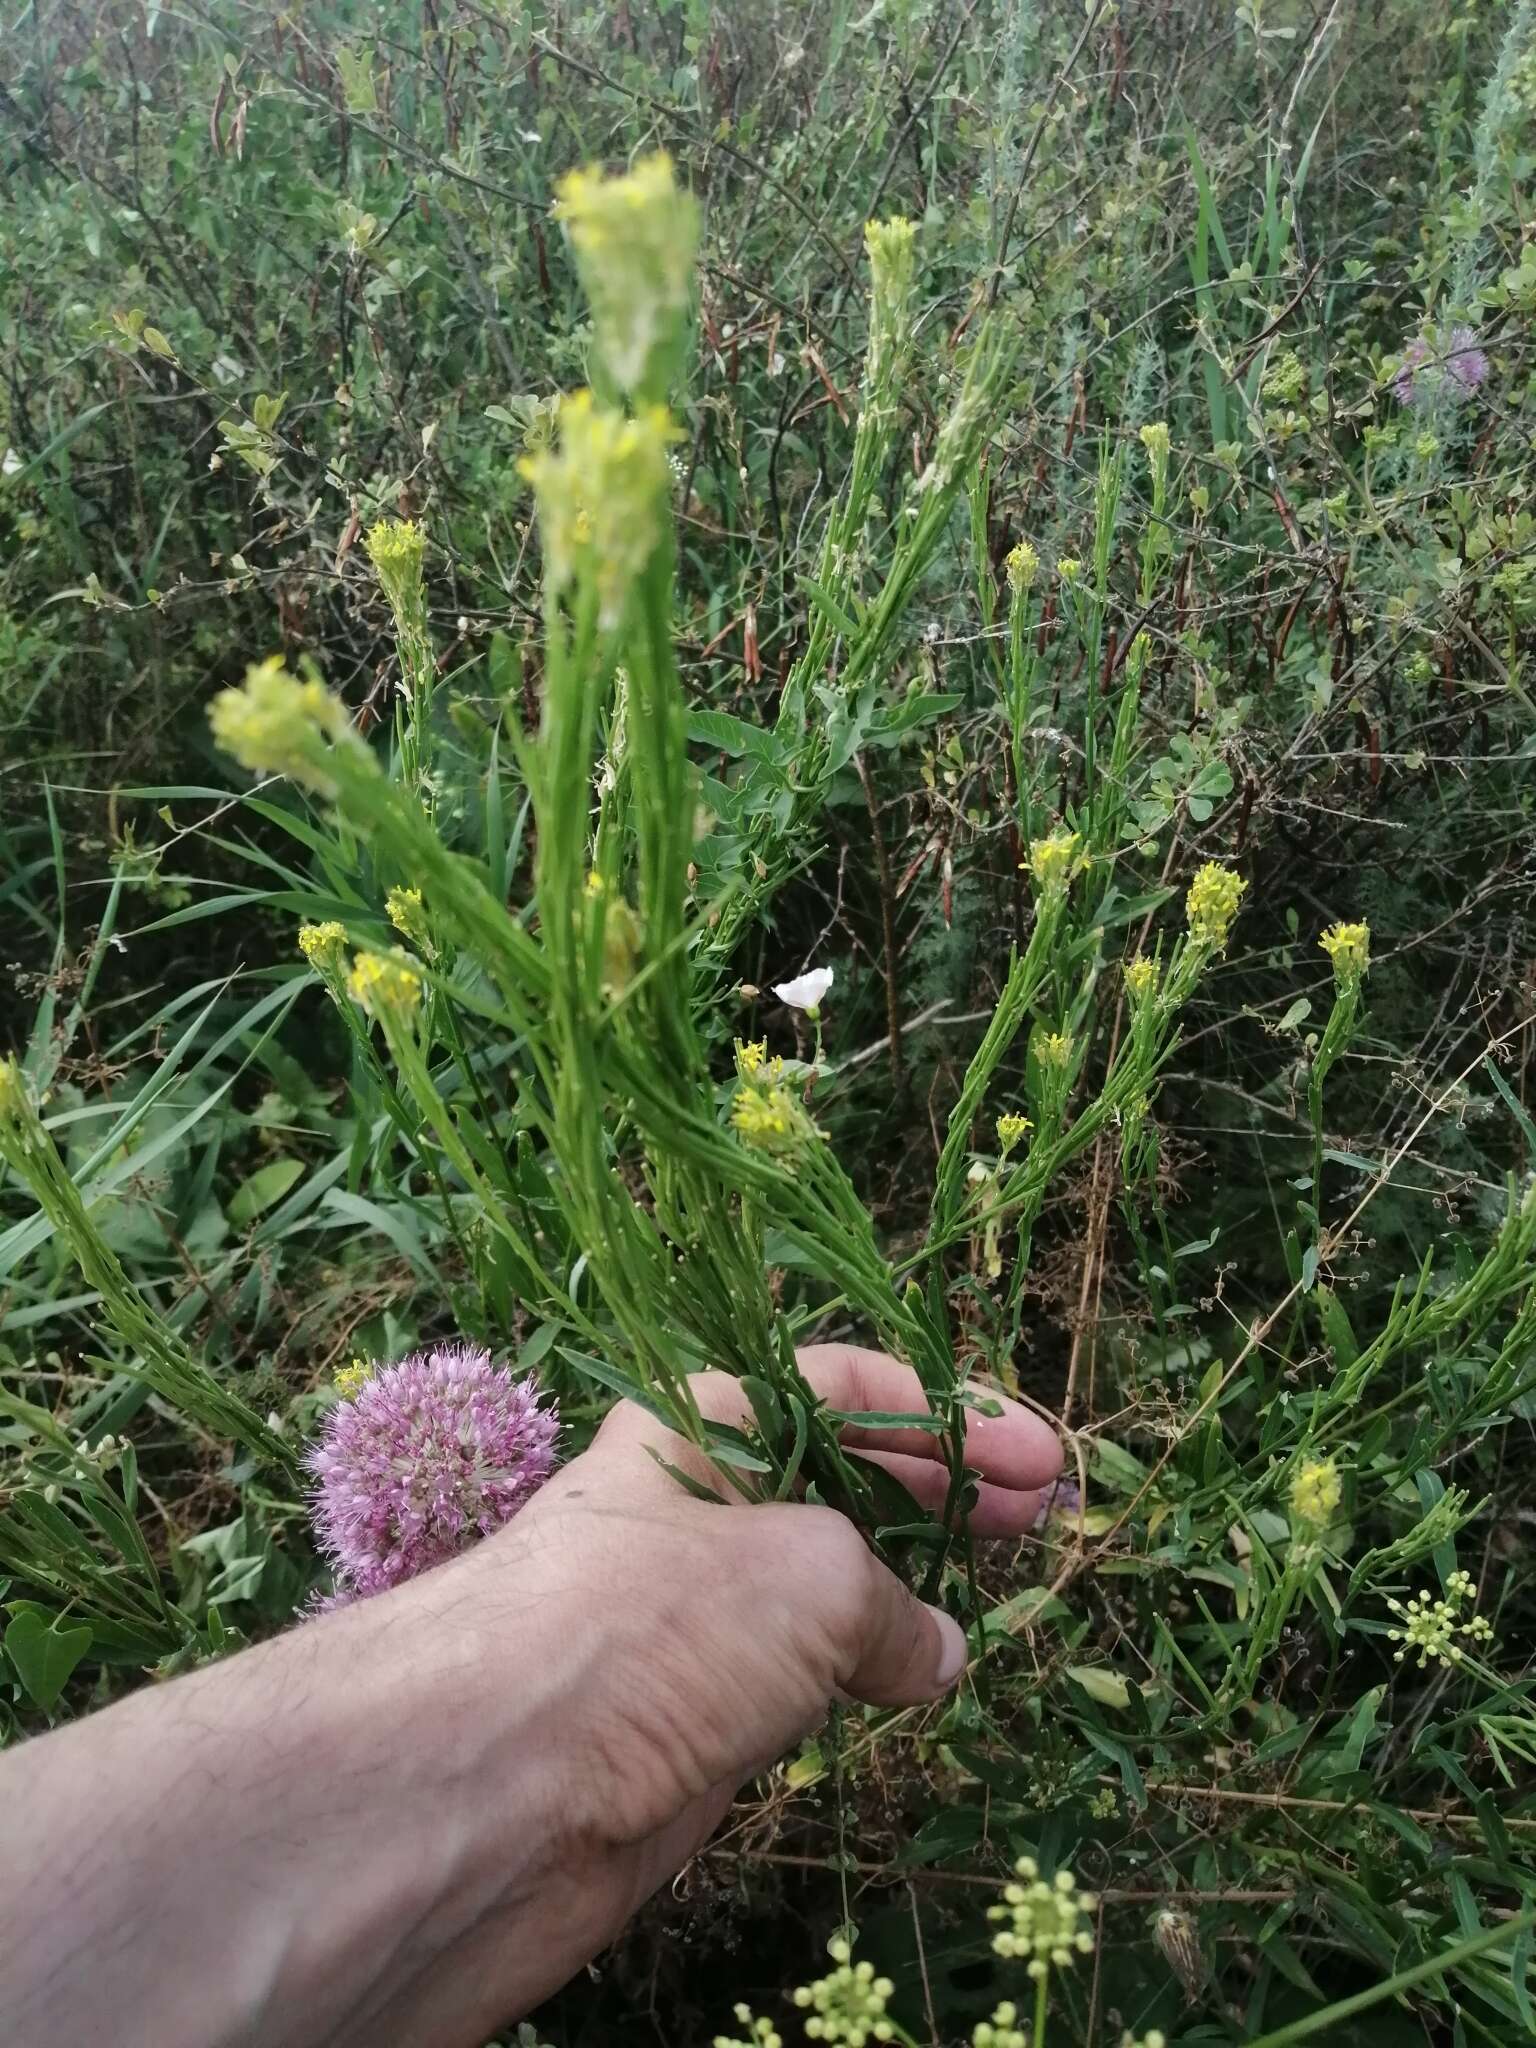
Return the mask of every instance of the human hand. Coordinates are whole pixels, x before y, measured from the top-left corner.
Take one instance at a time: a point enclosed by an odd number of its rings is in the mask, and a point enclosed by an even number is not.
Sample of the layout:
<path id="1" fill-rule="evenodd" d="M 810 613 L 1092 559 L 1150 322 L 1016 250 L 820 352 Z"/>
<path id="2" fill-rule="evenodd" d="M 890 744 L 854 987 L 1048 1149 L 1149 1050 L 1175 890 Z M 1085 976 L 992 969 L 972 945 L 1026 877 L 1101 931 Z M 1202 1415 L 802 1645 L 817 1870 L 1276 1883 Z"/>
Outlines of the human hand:
<path id="1" fill-rule="evenodd" d="M 0 1811 L 29 1856 L 0 1859 L 0 1981 L 7 1985 L 8 2041 L 30 2048 L 68 2037 L 178 2048 L 469 2048 L 553 1991 L 613 1938 L 634 1909 L 705 1841 L 742 1783 L 819 1725 L 835 1695 L 892 1707 L 931 1701 L 958 1679 L 966 1645 L 957 1624 L 908 1593 L 835 1511 L 801 1504 L 713 1504 L 690 1497 L 650 1452 L 710 1483 L 710 1464 L 632 1404 L 619 1405 L 593 1441 L 508 1527 L 450 1564 L 170 1684 L 145 1690 L 0 1760 Z M 1023 1532 L 1062 1462 L 1052 1431 L 1014 1403 L 996 1417 L 968 1416 L 968 1463 L 982 1478 L 971 1530 L 985 1537 Z M 829 1346 L 800 1354 L 806 1377 L 834 1410 L 916 1412 L 925 1406 L 914 1374 L 880 1354 Z M 885 1463 L 925 1506 L 941 1506 L 949 1478 L 929 1434 L 848 1432 L 848 1447 Z M 693 1381 L 701 1412 L 722 1422 L 746 1419 L 737 1382 L 714 1373 Z"/>
<path id="2" fill-rule="evenodd" d="M 709 1837 L 743 1783 L 820 1725 L 838 1694 L 881 1707 L 919 1705 L 940 1696 L 961 1676 L 966 1638 L 952 1617 L 919 1601 L 873 1555 L 853 1525 L 831 1509 L 794 1504 L 744 1504 L 724 1490 L 708 1460 L 632 1403 L 621 1403 L 606 1419 L 590 1449 L 561 1472 L 510 1527 L 473 1554 L 476 1577 L 494 1608 L 521 1595 L 535 1637 L 547 1631 L 561 1669 L 559 1733 L 547 1746 L 565 1776 L 546 1879 L 547 1896 L 566 1898 L 539 1947 L 547 1972 L 535 1991 L 541 1996 L 615 1936 L 635 1908 Z M 1013 1537 L 1028 1529 L 1063 1460 L 1054 1432 L 1021 1405 L 1003 1399 L 999 1416 L 967 1415 L 967 1464 L 981 1479 L 969 1526 L 980 1537 Z M 882 1354 L 840 1345 L 805 1349 L 799 1359 L 808 1381 L 834 1411 L 914 1413 L 927 1407 L 914 1372 Z M 886 1466 L 926 1508 L 942 1508 L 950 1480 L 937 1439 L 925 1432 L 848 1430 L 844 1443 Z M 750 1415 L 737 1380 L 709 1373 L 692 1382 L 700 1410 L 709 1419 L 743 1424 Z M 723 1494 L 720 1507 L 696 1499 L 676 1483 L 652 1452 Z"/>

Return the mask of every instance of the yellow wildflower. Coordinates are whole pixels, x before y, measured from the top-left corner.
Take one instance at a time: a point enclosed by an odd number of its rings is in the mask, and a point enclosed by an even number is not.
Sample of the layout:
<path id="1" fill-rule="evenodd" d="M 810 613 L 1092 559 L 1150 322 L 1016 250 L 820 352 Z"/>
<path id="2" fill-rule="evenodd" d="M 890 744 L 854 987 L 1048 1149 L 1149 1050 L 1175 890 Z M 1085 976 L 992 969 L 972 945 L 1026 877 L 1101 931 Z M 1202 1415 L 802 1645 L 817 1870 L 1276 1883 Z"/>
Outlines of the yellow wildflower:
<path id="1" fill-rule="evenodd" d="M 1298 1525 L 1319 1530 L 1328 1528 L 1336 1516 L 1342 1497 L 1342 1481 L 1335 1462 L 1327 1458 L 1303 1460 L 1298 1467 L 1292 1483 L 1290 1501 L 1293 1518 Z"/>
<path id="2" fill-rule="evenodd" d="M 348 983 L 349 993 L 370 1016 L 404 1021 L 412 1017 L 421 1003 L 422 981 L 406 955 L 400 952 L 384 955 L 364 950 L 356 955 Z"/>
<path id="3" fill-rule="evenodd" d="M 615 383 L 628 393 L 664 388 L 668 355 L 678 339 L 690 299 L 698 225 L 696 205 L 691 195 L 676 184 L 671 158 L 663 151 L 641 158 L 627 174 L 610 178 L 598 167 L 575 171 L 561 179 L 555 212 L 566 228 L 592 313 L 598 349 Z"/>
<path id="4" fill-rule="evenodd" d="M 1204 864 L 1196 873 L 1186 897 L 1186 913 L 1191 939 L 1198 944 L 1220 952 L 1225 947 L 1232 922 L 1248 885 L 1244 879 L 1214 860 Z"/>
<path id="5" fill-rule="evenodd" d="M 328 920 L 320 923 L 306 923 L 300 927 L 297 943 L 302 954 L 315 970 L 324 976 L 339 976 L 345 964 L 346 930 L 338 920 Z"/>
<path id="6" fill-rule="evenodd" d="M 386 898 L 386 910 L 391 922 L 401 934 L 423 951 L 429 951 L 431 944 L 430 933 L 420 888 L 396 887 L 389 889 Z"/>
<path id="7" fill-rule="evenodd" d="M 518 466 L 536 492 L 548 584 L 558 593 L 584 572 L 594 579 L 603 624 L 616 624 L 629 589 L 661 539 L 670 477 L 667 448 L 675 434 L 664 408 L 651 407 L 635 418 L 596 404 L 590 392 L 581 391 L 561 402 L 559 446 L 525 457 Z"/>
<path id="8" fill-rule="evenodd" d="M 1065 556 L 1058 559 L 1056 566 L 1058 577 L 1065 583 L 1074 584 L 1080 576 L 1082 565 L 1080 559 L 1073 557 Z"/>
<path id="9" fill-rule="evenodd" d="M 1031 1119 L 1016 1112 L 1007 1112 L 998 1117 L 996 1128 L 997 1136 L 1001 1152 L 1005 1156 L 1023 1139 L 1032 1128 Z"/>
<path id="10" fill-rule="evenodd" d="M 1040 567 L 1040 559 L 1037 550 L 1026 540 L 1020 540 L 1005 558 L 1005 569 L 1010 587 L 1015 596 L 1022 596 L 1032 588 Z"/>
<path id="11" fill-rule="evenodd" d="M 316 679 L 300 680 L 287 671 L 280 654 L 248 668 L 244 686 L 220 691 L 208 709 L 214 740 L 244 767 L 256 773 L 281 773 L 325 796 L 334 793 L 334 782 L 323 766 L 325 744 L 355 746 L 365 757 L 367 751 L 355 733 L 343 702 Z"/>
<path id="12" fill-rule="evenodd" d="M 1080 837 L 1075 832 L 1058 831 L 1031 843 L 1028 863 L 1034 883 L 1044 896 L 1058 896 L 1064 894 L 1074 873 L 1087 864 L 1080 852 Z"/>
<path id="13" fill-rule="evenodd" d="M 348 1365 L 337 1370 L 333 1377 L 333 1384 L 338 1394 L 344 1399 L 352 1399 L 372 1375 L 372 1365 L 359 1357 L 354 1357 Z"/>
<path id="14" fill-rule="evenodd" d="M 766 1041 L 750 1041 L 744 1042 L 737 1040 L 735 1044 L 736 1063 L 738 1072 L 745 1080 L 756 1076 L 765 1064 L 767 1057 Z"/>
<path id="15" fill-rule="evenodd" d="M 415 520 L 384 519 L 373 526 L 366 535 L 365 548 L 385 591 L 397 607 L 420 590 L 425 540 L 423 529 Z"/>
<path id="16" fill-rule="evenodd" d="M 771 1066 L 764 1081 L 746 1083 L 738 1089 L 731 1111 L 731 1123 L 738 1135 L 755 1149 L 777 1154 L 787 1153 L 798 1149 L 815 1130 L 808 1116 L 789 1088 L 773 1079 Z"/>
<path id="17" fill-rule="evenodd" d="M 1330 958 L 1338 987 L 1344 992 L 1358 986 L 1369 967 L 1370 929 L 1365 922 L 1350 923 L 1338 922 L 1321 935 L 1319 945 Z"/>
<path id="18" fill-rule="evenodd" d="M 865 230 L 865 243 L 871 270 L 871 303 L 866 382 L 871 388 L 888 381 L 898 366 L 910 334 L 909 304 L 915 268 L 915 229 L 910 220 L 898 216 L 887 221 L 868 221 Z"/>
<path id="19" fill-rule="evenodd" d="M 1070 1035 L 1059 1033 L 1045 1033 L 1037 1042 L 1036 1050 L 1038 1060 L 1043 1067 L 1064 1072 L 1070 1064 L 1073 1052 L 1073 1041 Z"/>
<path id="20" fill-rule="evenodd" d="M 1166 423 L 1154 422 L 1142 426 L 1139 431 L 1139 437 L 1155 473 L 1166 466 L 1170 450 L 1170 432 Z"/>
<path id="21" fill-rule="evenodd" d="M 1124 967 L 1123 978 L 1127 991 L 1134 1003 L 1143 1003 L 1156 993 L 1160 982 L 1160 965 L 1156 959 L 1145 955 L 1138 955 Z"/>

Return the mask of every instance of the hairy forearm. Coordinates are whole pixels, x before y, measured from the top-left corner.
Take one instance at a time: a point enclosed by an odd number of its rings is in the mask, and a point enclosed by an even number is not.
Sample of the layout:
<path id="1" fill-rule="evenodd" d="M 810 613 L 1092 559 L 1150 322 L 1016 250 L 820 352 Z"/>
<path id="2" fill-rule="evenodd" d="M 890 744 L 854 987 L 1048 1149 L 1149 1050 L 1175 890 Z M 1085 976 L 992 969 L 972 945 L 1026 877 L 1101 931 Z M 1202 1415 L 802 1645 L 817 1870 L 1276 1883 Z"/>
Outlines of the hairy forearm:
<path id="1" fill-rule="evenodd" d="M 13 2048 L 70 2040 L 185 2044 L 377 2042 L 406 2044 L 463 2041 L 537 1999 L 581 1963 L 587 1938 L 556 1846 L 566 1797 L 556 1777 L 568 1679 L 535 1569 L 495 1544 L 415 1585 L 119 1705 L 14 1752 L 0 1766 L 0 1809 L 8 1850 L 0 1870 L 0 1981 Z"/>

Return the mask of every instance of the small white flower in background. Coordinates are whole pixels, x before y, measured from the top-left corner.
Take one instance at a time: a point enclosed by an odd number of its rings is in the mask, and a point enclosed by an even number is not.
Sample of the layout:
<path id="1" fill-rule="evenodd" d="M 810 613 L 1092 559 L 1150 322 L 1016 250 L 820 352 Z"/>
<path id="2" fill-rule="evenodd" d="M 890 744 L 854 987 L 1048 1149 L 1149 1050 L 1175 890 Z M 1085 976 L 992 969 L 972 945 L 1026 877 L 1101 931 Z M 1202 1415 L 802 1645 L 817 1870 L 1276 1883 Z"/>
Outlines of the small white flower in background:
<path id="1" fill-rule="evenodd" d="M 820 1005 L 833 985 L 834 971 L 830 968 L 815 968 L 786 982 L 773 986 L 773 993 L 789 1007 L 802 1011 L 814 1019 L 818 1014 Z"/>

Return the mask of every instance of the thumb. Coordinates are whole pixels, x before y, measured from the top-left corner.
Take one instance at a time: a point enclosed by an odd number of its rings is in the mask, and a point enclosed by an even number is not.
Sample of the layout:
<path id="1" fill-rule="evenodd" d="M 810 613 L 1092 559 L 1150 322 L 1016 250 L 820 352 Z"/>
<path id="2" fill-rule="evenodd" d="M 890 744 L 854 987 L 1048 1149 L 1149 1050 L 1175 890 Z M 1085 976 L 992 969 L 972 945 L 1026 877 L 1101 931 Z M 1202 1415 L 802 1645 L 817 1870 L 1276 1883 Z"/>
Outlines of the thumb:
<path id="1" fill-rule="evenodd" d="M 949 1690 L 959 1678 L 967 1660 L 967 1638 L 959 1623 L 944 1610 L 921 1602 L 890 1571 L 866 1552 L 867 1572 L 861 1623 L 849 1639 L 852 1662 L 838 1677 L 844 1692 L 873 1706 L 907 1706 L 929 1702 Z"/>

